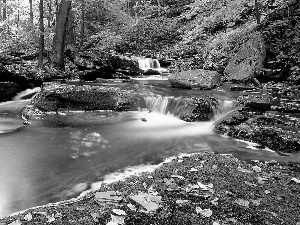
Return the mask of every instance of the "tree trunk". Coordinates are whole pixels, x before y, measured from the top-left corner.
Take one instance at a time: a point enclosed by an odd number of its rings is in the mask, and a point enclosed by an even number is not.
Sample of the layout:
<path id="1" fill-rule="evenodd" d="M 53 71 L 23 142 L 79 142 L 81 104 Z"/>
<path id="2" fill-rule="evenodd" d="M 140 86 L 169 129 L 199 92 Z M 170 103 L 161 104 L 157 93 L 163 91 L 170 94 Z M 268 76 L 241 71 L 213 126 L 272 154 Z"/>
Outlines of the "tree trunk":
<path id="1" fill-rule="evenodd" d="M 6 8 L 6 0 L 3 0 L 3 5 L 4 3 L 3 8 L 3 20 L 6 20 L 7 19 Z"/>
<path id="2" fill-rule="evenodd" d="M 52 0 L 49 0 L 48 5 L 48 12 L 49 14 L 47 20 L 48 18 L 48 28 L 52 27 L 51 26 L 52 16 Z"/>
<path id="3" fill-rule="evenodd" d="M 74 19 L 74 18 L 72 10 L 70 10 L 69 15 L 67 27 L 67 39 L 66 41 L 68 45 L 73 46 L 76 44 L 75 34 Z"/>
<path id="4" fill-rule="evenodd" d="M 260 24 L 260 15 L 258 5 L 258 0 L 255 0 L 255 12 L 256 16 L 255 14 L 256 18 L 257 24 Z"/>
<path id="5" fill-rule="evenodd" d="M 43 59 L 44 43 L 44 23 L 43 19 L 44 15 L 43 2 L 43 0 L 40 0 L 39 7 L 40 16 L 39 19 L 39 29 L 40 33 L 39 42 L 39 56 L 38 67 L 41 68 L 43 67 Z"/>
<path id="6" fill-rule="evenodd" d="M 29 15 L 30 13 L 30 22 L 32 26 L 33 24 L 33 9 L 32 0 L 29 0 L 30 10 Z"/>
<path id="7" fill-rule="evenodd" d="M 84 0 L 82 0 L 81 15 L 81 25 L 80 40 L 80 47 L 84 46 L 83 45 L 84 39 L 84 32 L 85 26 L 84 28 L 85 22 L 85 7 Z"/>
<path id="8" fill-rule="evenodd" d="M 71 1 L 69 0 L 62 0 L 60 5 L 56 23 L 55 33 L 53 42 L 52 53 L 53 53 L 52 58 L 52 64 L 54 68 L 63 69 L 64 69 L 64 56 L 65 42 L 66 30 L 68 19 L 69 12 L 71 7 Z"/>

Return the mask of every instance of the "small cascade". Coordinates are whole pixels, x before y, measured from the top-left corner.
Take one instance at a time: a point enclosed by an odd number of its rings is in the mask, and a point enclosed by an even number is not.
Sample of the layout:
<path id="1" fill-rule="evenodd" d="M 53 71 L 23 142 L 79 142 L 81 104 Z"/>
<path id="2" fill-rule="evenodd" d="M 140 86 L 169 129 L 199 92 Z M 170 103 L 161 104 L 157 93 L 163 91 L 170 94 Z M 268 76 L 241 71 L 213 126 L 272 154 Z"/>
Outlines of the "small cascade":
<path id="1" fill-rule="evenodd" d="M 171 97 L 153 96 L 147 96 L 149 97 L 145 97 L 146 106 L 149 110 L 153 111 L 158 112 L 161 114 L 168 114 L 167 109 L 168 104 L 169 100 L 169 99 L 173 98 Z"/>
<path id="2" fill-rule="evenodd" d="M 185 112 L 186 108 L 185 99 L 180 97 L 176 98 L 171 96 L 161 97 L 163 96 L 146 96 L 148 97 L 144 97 L 145 104 L 147 109 L 162 114 L 179 116 L 180 114 Z M 221 118 L 227 113 L 232 110 L 236 107 L 236 102 L 233 100 L 218 100 L 218 104 L 216 106 L 212 105 L 214 112 L 214 116 L 212 120 L 215 121 Z"/>
<path id="3" fill-rule="evenodd" d="M 214 116 L 213 120 L 216 121 L 223 117 L 225 114 L 234 109 L 235 109 L 236 105 L 236 102 L 233 100 L 218 100 L 218 107 L 214 108 Z"/>
<path id="4" fill-rule="evenodd" d="M 36 87 L 32 89 L 27 89 L 17 94 L 13 99 L 13 101 L 17 101 L 21 100 L 30 99 L 41 90 L 40 87 Z"/>

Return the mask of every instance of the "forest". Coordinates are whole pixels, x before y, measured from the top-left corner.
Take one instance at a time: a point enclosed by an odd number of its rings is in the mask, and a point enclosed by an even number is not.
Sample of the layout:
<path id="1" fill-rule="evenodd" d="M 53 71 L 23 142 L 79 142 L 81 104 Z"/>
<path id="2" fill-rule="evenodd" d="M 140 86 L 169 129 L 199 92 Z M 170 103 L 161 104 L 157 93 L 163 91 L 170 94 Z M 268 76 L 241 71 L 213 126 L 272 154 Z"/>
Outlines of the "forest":
<path id="1" fill-rule="evenodd" d="M 0 218 L 0 225 L 45 224 L 161 225 L 236 224 L 240 225 L 275 224 L 300 224 L 299 206 L 300 194 L 300 4 L 298 0 L 0 0 Z M 141 61 L 153 62 L 151 68 L 140 66 Z"/>

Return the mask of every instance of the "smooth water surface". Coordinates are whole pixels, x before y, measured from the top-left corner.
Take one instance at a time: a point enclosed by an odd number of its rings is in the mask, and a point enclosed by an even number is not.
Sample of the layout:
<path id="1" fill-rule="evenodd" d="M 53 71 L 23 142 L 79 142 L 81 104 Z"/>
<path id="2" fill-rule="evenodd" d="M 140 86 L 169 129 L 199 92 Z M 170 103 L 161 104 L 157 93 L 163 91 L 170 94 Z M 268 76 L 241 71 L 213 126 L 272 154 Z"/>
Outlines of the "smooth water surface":
<path id="1" fill-rule="evenodd" d="M 91 184 L 103 180 L 106 175 L 131 166 L 161 163 L 165 158 L 183 153 L 191 153 L 205 151 L 212 151 L 222 153 L 231 153 L 237 157 L 245 160 L 258 159 L 268 160 L 281 158 L 272 151 L 256 150 L 249 148 L 249 144 L 214 134 L 211 128 L 213 121 L 192 123 L 182 121 L 170 115 L 165 115 L 154 111 L 150 113 L 145 109 L 139 112 L 104 113 L 100 112 L 73 113 L 54 115 L 46 115 L 43 120 L 37 120 L 26 126 L 22 126 L 22 122 L 19 118 L 12 119 L 0 118 L 0 129 L 8 131 L 0 133 L 0 216 L 4 216 L 31 207 L 67 199 L 77 196 L 79 192 L 92 186 Z M 202 94 L 194 91 L 182 90 L 175 91 L 162 83 L 152 84 L 148 83 L 134 84 L 119 84 L 127 89 L 138 89 L 146 92 L 173 96 L 185 94 L 190 95 Z M 231 98 L 230 94 L 222 90 L 218 90 L 213 94 L 218 94 L 225 100 Z M 16 127 L 12 130 L 6 129 L 11 122 Z"/>

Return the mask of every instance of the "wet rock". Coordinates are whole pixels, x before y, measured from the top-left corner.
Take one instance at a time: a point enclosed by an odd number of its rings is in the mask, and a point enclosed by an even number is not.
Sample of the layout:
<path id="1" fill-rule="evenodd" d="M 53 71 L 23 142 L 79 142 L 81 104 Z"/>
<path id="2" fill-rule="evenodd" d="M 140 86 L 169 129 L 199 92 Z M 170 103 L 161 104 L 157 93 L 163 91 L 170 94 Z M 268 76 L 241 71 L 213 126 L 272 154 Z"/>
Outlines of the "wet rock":
<path id="1" fill-rule="evenodd" d="M 156 70 L 152 69 L 148 69 L 142 73 L 144 74 L 142 75 L 160 75 L 160 72 Z"/>
<path id="2" fill-rule="evenodd" d="M 237 98 L 237 100 L 239 104 L 245 106 L 243 107 L 248 107 L 252 109 L 253 110 L 265 111 L 270 109 L 271 107 L 271 105 L 272 97 L 267 95 L 245 95 Z"/>
<path id="3" fill-rule="evenodd" d="M 227 76 L 229 81 L 239 81 L 239 82 L 247 80 L 254 77 L 254 72 L 262 68 L 265 59 L 266 53 L 264 41 L 263 36 L 257 32 L 252 34 L 252 35 L 249 39 L 241 48 L 236 54 L 233 58 L 231 58 L 227 66 L 224 71 Z"/>
<path id="4" fill-rule="evenodd" d="M 189 70 L 180 72 L 175 74 L 171 74 L 169 78 L 169 81 L 173 87 L 179 88 L 183 88 L 192 89 L 192 88 L 199 89 L 211 89 L 220 86 L 222 84 L 219 72 L 200 69 L 196 69 L 198 70 Z"/>
<path id="5" fill-rule="evenodd" d="M 91 110 L 109 110 L 120 111 L 137 110 L 138 104 L 138 99 L 132 92 L 128 91 L 123 91 L 118 88 L 101 86 L 94 86 L 86 85 L 80 86 L 70 85 L 58 83 L 45 83 L 41 90 L 35 97 L 31 102 L 31 104 L 23 111 L 24 116 L 30 119 L 37 109 L 37 111 L 45 112 L 63 110 L 61 111 L 80 110 L 88 111 Z"/>

